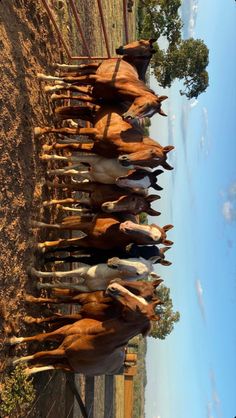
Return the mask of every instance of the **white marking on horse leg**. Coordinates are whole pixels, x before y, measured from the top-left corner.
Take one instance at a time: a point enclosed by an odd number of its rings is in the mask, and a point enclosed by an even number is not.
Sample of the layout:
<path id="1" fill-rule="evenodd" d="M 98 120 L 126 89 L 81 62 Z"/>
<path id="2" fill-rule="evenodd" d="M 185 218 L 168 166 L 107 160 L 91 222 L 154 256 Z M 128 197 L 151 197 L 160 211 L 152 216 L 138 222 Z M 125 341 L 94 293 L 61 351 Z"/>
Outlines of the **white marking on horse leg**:
<path id="1" fill-rule="evenodd" d="M 51 370 L 55 370 L 55 367 L 53 366 L 42 366 L 40 367 L 35 367 L 29 368 L 27 367 L 24 371 L 24 372 L 26 375 L 30 375 L 41 372 Z"/>
<path id="2" fill-rule="evenodd" d="M 21 357 L 17 359 L 13 360 L 12 364 L 15 365 L 19 364 L 20 363 L 27 362 L 33 359 L 34 357 L 34 355 L 28 355 L 30 356 Z"/>
<path id="3" fill-rule="evenodd" d="M 24 339 L 23 337 L 11 337 L 8 341 L 9 344 L 12 345 L 18 344 L 22 342 Z"/>

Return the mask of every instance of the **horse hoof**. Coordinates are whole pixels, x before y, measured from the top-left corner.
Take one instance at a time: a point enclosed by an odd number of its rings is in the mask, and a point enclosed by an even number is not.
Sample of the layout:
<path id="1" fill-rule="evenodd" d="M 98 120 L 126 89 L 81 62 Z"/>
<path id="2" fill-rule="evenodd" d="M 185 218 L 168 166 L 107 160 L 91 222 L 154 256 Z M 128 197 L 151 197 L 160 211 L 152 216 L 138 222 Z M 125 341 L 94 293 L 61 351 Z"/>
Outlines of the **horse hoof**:
<path id="1" fill-rule="evenodd" d="M 35 137 L 40 136 L 43 134 L 43 129 L 39 127 L 35 127 L 34 129 L 34 133 Z"/>

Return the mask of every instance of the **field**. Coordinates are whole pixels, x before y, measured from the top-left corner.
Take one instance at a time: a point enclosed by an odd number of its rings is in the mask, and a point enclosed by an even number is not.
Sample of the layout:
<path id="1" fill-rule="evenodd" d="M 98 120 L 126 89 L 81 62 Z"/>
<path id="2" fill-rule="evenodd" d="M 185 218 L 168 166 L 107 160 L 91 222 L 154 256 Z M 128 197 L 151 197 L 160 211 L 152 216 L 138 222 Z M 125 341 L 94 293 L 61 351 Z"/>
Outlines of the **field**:
<path id="1" fill-rule="evenodd" d="M 10 349 L 4 342 L 9 335 L 26 335 L 38 332 L 38 327 L 25 324 L 23 320 L 25 315 L 40 316 L 40 308 L 25 304 L 25 293 L 38 294 L 35 283 L 27 274 L 28 267 L 36 262 L 35 243 L 47 237 L 51 237 L 51 233 L 39 232 L 31 228 L 31 219 L 52 220 L 61 215 L 54 211 L 42 209 L 42 201 L 51 196 L 51 192 L 44 184 L 46 166 L 40 160 L 41 144 L 39 140 L 34 138 L 33 130 L 34 126 L 52 125 L 54 119 L 52 105 L 36 76 L 37 72 L 52 73 L 52 62 L 66 62 L 65 54 L 58 41 L 42 2 L 30 2 L 26 0 L 1 0 L 0 5 L 0 19 L 1 77 L 2 85 L 0 97 L 1 119 L 0 164 L 0 193 L 1 201 L 0 244 L 1 248 L 0 255 L 1 277 L 0 286 L 1 308 L 1 371 L 5 370 L 12 356 L 24 355 L 37 349 L 37 344 L 31 344 L 28 348 L 24 345 Z M 36 390 L 36 400 L 26 417 L 43 417 L 48 418 L 70 416 L 72 397 L 63 374 L 46 373 L 35 378 Z M 97 6 L 95 0 L 79 0 L 78 7 L 86 39 L 93 55 L 106 55 Z M 73 54 L 85 54 L 71 12 L 66 1 L 51 0 L 47 2 L 54 8 L 56 18 L 64 38 Z M 115 48 L 124 42 L 122 0 L 107 0 L 102 2 L 111 51 L 114 55 Z M 135 6 L 134 12 L 129 15 L 130 40 L 135 39 Z M 98 400 L 96 416 L 98 418 L 103 406 Z M 95 393 L 100 385 L 99 380 L 95 384 Z M 37 255 L 37 262 L 40 267 L 40 260 Z M 44 314 L 49 310 L 45 307 Z"/>

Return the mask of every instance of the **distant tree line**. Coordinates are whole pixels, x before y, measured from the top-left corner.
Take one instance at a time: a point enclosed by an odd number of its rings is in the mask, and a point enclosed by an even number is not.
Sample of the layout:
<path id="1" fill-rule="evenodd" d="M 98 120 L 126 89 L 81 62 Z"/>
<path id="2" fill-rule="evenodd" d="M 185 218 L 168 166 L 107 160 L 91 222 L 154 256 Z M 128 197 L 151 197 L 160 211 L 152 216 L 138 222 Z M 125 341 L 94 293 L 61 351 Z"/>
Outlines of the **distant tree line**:
<path id="1" fill-rule="evenodd" d="M 156 51 L 151 61 L 151 67 L 153 72 L 159 83 L 162 87 L 170 87 L 173 81 L 177 79 L 183 80 L 183 88 L 180 92 L 181 95 L 185 95 L 188 99 L 196 98 L 206 90 L 209 84 L 209 78 L 206 68 L 209 62 L 209 51 L 207 47 L 201 39 L 182 39 L 181 31 L 183 23 L 179 14 L 179 9 L 183 0 L 140 0 L 138 7 L 139 38 L 154 38 L 158 40 L 161 36 L 165 37 L 167 44 L 167 49 L 161 49 L 157 44 Z"/>

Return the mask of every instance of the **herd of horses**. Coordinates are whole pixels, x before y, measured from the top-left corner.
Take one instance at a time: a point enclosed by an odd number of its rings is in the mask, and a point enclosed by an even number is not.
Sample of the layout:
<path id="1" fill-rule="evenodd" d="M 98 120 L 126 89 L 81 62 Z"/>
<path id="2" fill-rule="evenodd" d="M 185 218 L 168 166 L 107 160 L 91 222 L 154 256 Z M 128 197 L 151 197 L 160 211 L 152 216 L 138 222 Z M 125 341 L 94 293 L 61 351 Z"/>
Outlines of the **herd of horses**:
<path id="1" fill-rule="evenodd" d="M 43 145 L 42 161 L 60 161 L 60 167 L 46 171 L 50 180 L 46 183 L 53 192 L 56 187 L 67 194 L 64 198 L 43 201 L 45 207 L 56 205 L 62 210 L 74 212 L 57 223 L 48 223 L 37 220 L 32 220 L 32 227 L 52 229 L 59 232 L 56 240 L 37 243 L 37 247 L 47 267 L 41 271 L 32 266 L 29 274 L 37 280 L 37 287 L 52 292 L 51 297 L 41 297 L 25 296 L 28 303 L 76 304 L 81 309 L 75 314 L 62 315 L 58 313 L 46 318 L 26 317 L 27 323 L 50 324 L 52 330 L 29 337 L 11 337 L 9 344 L 34 341 L 54 341 L 58 346 L 51 350 L 46 350 L 14 360 L 14 364 L 27 362 L 26 373 L 30 374 L 52 369 L 58 369 L 82 373 L 86 375 L 115 374 L 124 365 L 125 349 L 129 340 L 140 333 L 144 336 L 150 332 L 152 321 L 158 321 L 161 317 L 156 312 L 156 306 L 163 303 L 156 296 L 156 288 L 162 281 L 153 270 L 153 263 L 169 266 L 170 262 L 164 256 L 173 243 L 166 236 L 172 225 L 140 224 L 139 213 L 144 212 L 153 217 L 161 214 L 150 205 L 161 196 L 148 193 L 149 188 L 161 190 L 156 178 L 165 170 L 172 170 L 166 159 L 173 146 L 163 146 L 146 135 L 143 121 L 155 114 L 165 116 L 161 106 L 167 96 L 158 96 L 145 83 L 145 74 L 154 50 L 154 39 L 137 41 L 117 49 L 122 58 L 108 59 L 101 63 L 92 63 L 84 65 L 54 65 L 58 72 L 58 76 L 37 75 L 40 80 L 52 81 L 55 85 L 46 86 L 44 91 L 52 93 L 51 99 L 56 103 L 68 103 L 68 92 L 70 92 L 70 105 L 55 106 L 56 121 L 61 121 L 62 127 L 35 127 L 35 138 L 43 138 L 50 133 L 54 138 L 51 144 Z M 76 263 L 74 269 L 58 271 L 56 267 L 66 263 Z M 60 235 L 61 231 L 72 231 L 71 239 Z M 54 282 L 42 283 L 43 278 L 55 278 Z M 91 123 L 89 127 L 80 126 L 81 120 Z M 73 278 L 72 283 L 57 280 Z M 56 175 L 60 180 L 55 183 L 51 179 Z M 54 263 L 50 272 L 49 268 Z"/>

